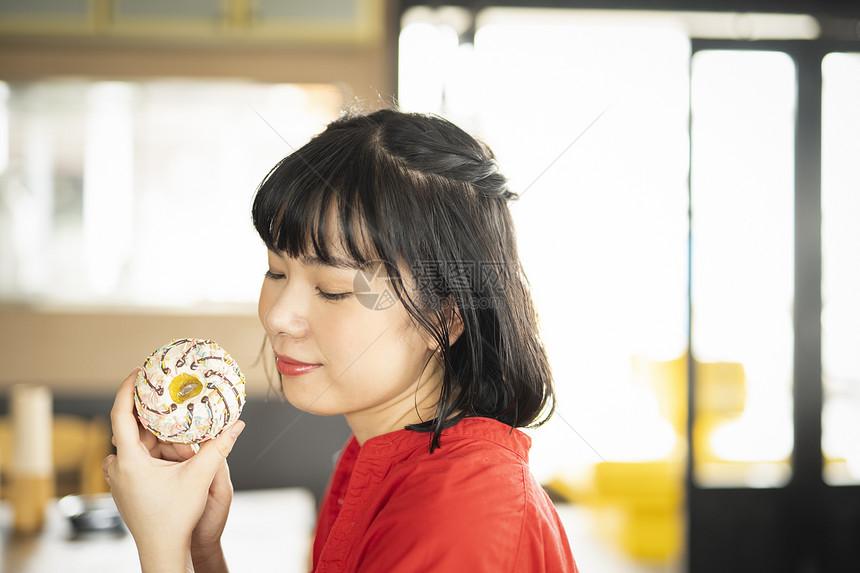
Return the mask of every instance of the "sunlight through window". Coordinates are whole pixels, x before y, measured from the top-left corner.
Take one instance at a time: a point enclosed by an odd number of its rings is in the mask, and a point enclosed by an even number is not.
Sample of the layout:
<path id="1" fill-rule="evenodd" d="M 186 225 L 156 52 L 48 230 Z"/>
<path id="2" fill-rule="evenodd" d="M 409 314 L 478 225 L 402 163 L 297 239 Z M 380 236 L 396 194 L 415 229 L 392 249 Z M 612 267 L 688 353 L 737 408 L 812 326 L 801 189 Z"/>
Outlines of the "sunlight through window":
<path id="1" fill-rule="evenodd" d="M 723 403 L 712 401 L 697 408 L 694 442 L 697 464 L 695 478 L 703 484 L 774 486 L 786 483 L 790 470 L 788 463 L 793 447 L 791 388 L 793 372 L 793 238 L 795 74 L 793 61 L 783 52 L 708 51 L 695 54 L 692 64 L 692 194 L 693 240 L 692 263 L 693 353 L 698 362 L 724 365 L 720 373 L 697 382 L 697 389 L 711 391 L 702 386 L 707 383 L 723 396 Z"/>
<path id="2" fill-rule="evenodd" d="M 250 205 L 256 186 L 273 165 L 338 116 L 344 95 L 333 86 L 178 80 L 107 82 L 79 80 L 45 80 L 27 83 L 11 83 L 0 94 L 0 128 L 8 134 L 8 153 L 0 149 L 7 166 L 0 182 L 0 300 L 40 305 L 151 307 L 184 307 L 215 302 L 226 310 L 231 304 L 252 305 L 258 294 L 261 269 L 265 268 L 265 251 L 250 223 Z"/>
<path id="3" fill-rule="evenodd" d="M 832 484 L 860 483 L 860 351 L 860 238 L 860 194 L 857 183 L 860 179 L 860 141 L 857 136 L 860 130 L 860 54 L 832 53 L 823 59 L 822 128 L 822 357 L 824 396 L 824 408 L 822 414 L 822 445 L 825 458 L 825 479 Z"/>
<path id="4" fill-rule="evenodd" d="M 544 478 L 557 471 L 581 471 L 602 459 L 624 461 L 664 459 L 678 450 L 677 413 L 667 417 L 649 376 L 639 376 L 651 362 L 682 358 L 686 347 L 686 263 L 688 140 L 687 121 L 689 41 L 675 25 L 660 20 L 637 24 L 608 17 L 582 24 L 570 13 L 491 9 L 479 14 L 474 41 L 455 46 L 456 34 L 410 23 L 401 36 L 400 70 L 412 70 L 401 78 L 401 105 L 410 110 L 440 113 L 480 136 L 492 147 L 520 200 L 512 204 L 524 266 L 532 283 L 544 335 L 556 377 L 560 401 L 559 416 L 538 434 L 532 456 L 534 471 Z M 432 53 L 438 62 L 457 53 L 458 64 L 438 78 L 428 62 Z M 414 84 L 408 82 L 429 67 L 429 72 Z"/>

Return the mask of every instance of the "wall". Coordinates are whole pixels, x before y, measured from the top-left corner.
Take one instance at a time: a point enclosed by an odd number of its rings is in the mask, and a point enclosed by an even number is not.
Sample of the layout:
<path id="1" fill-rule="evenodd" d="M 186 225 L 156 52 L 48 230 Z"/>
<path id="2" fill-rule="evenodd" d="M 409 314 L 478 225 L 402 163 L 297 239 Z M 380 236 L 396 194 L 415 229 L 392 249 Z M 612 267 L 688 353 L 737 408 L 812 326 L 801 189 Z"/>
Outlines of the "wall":
<path id="1" fill-rule="evenodd" d="M 148 354 L 175 338 L 192 337 L 214 339 L 234 357 L 246 375 L 248 396 L 265 396 L 268 383 L 260 358 L 264 334 L 253 308 L 231 312 L 172 314 L 160 312 L 111 312 L 37 309 L 32 308 L 0 307 L 0 389 L 16 383 L 37 383 L 49 385 L 56 394 L 98 395 L 113 392 L 131 369 L 142 364 Z"/>
<path id="2" fill-rule="evenodd" d="M 91 2 L 85 14 L 42 14 L 35 7 L 31 14 L 16 14 L 7 6 L 0 21 L 0 80 L 18 80 L 55 75 L 80 75 L 103 78 L 121 78 L 155 76 L 242 78 L 261 81 L 304 83 L 313 82 L 336 83 L 349 87 L 354 95 L 371 107 L 379 107 L 379 94 L 386 105 L 394 89 L 399 12 L 396 3 L 385 0 L 349 0 L 356 13 L 330 13 L 333 3 L 320 1 L 301 10 L 307 12 L 304 16 L 268 17 L 257 13 L 245 0 L 224 0 L 220 13 L 180 16 L 182 9 L 174 12 L 169 6 L 153 6 L 150 16 L 130 17 L 115 0 Z"/>
<path id="3" fill-rule="evenodd" d="M 23 80 L 51 76 L 83 76 L 99 78 L 164 77 L 239 78 L 270 82 L 315 83 L 334 83 L 343 85 L 352 95 L 369 108 L 376 108 L 389 103 L 393 93 L 393 56 L 384 44 L 361 48 L 293 47 L 278 48 L 261 46 L 168 46 L 127 44 L 112 45 L 101 42 L 65 43 L 4 38 L 0 35 L 0 80 Z"/>

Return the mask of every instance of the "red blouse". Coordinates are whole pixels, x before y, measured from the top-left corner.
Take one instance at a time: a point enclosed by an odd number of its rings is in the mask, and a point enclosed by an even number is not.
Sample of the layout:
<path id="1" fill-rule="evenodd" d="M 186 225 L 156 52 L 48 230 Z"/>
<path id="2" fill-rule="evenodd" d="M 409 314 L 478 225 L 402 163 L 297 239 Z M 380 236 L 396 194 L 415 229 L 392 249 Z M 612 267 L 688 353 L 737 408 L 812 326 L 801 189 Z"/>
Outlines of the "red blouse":
<path id="1" fill-rule="evenodd" d="M 549 499 L 530 473 L 527 456 L 532 442 L 527 435 L 500 422 L 485 418 L 467 418 L 442 433 L 440 448 L 429 454 L 430 434 L 402 430 L 372 438 L 360 447 L 354 437 L 350 438 L 339 459 L 319 513 L 313 552 L 314 573 L 350 572 L 397 573 L 433 571 L 456 572 L 578 572 L 564 529 Z"/>

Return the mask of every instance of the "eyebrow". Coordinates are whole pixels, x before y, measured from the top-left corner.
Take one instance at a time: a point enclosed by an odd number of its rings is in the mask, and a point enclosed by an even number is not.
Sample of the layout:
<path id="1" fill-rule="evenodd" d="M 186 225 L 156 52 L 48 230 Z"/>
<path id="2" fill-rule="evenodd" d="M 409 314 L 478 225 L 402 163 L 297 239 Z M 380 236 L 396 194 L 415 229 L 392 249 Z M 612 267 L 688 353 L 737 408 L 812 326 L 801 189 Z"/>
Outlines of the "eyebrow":
<path id="1" fill-rule="evenodd" d="M 351 270 L 362 270 L 366 265 L 353 260 L 335 257 L 330 257 L 329 261 L 324 261 L 316 255 L 306 255 L 301 258 L 303 263 L 309 265 L 317 267 L 326 267 Z"/>

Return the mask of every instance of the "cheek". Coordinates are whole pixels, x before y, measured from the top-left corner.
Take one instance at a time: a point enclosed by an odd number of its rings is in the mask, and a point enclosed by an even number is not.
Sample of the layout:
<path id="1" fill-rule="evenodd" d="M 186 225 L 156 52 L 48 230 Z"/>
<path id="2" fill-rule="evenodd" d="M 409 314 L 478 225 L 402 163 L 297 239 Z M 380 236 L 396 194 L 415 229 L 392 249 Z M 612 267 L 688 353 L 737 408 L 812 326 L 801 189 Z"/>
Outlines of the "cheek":
<path id="1" fill-rule="evenodd" d="M 311 326 L 316 341 L 327 356 L 340 362 L 343 367 L 356 361 L 355 366 L 375 364 L 377 368 L 386 362 L 395 353 L 401 353 L 400 338 L 404 330 L 403 326 L 390 311 L 374 311 L 358 305 L 347 312 L 320 313 L 316 316 Z"/>
<path id="2" fill-rule="evenodd" d="M 264 283 L 261 289 L 258 304 L 258 319 L 265 329 L 266 326 L 266 315 L 271 307 L 272 305 L 272 297 L 271 288 Z"/>
<path id="3" fill-rule="evenodd" d="M 368 346 L 385 327 L 376 321 L 372 311 L 361 308 L 351 312 L 320 312 L 314 318 L 311 328 L 317 343 L 329 353 L 348 360 L 354 357 Z"/>

